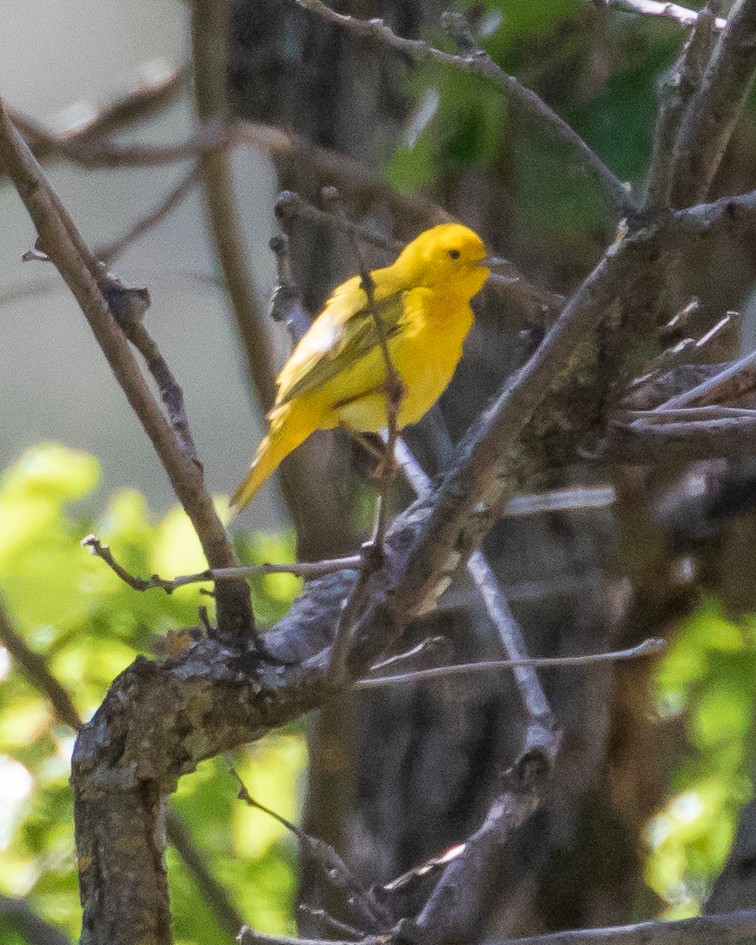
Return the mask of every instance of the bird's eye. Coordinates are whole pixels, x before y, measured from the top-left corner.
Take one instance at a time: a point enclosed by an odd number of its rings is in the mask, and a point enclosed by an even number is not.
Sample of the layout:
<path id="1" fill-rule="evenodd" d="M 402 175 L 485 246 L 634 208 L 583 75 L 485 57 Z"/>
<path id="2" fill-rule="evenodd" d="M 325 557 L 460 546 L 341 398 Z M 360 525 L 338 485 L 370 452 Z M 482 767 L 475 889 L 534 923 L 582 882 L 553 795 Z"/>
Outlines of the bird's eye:
<path id="1" fill-rule="evenodd" d="M 451 249 L 450 251 L 449 249 L 449 256 L 453 259 L 459 259 L 461 254 L 459 250 L 455 249 Z"/>

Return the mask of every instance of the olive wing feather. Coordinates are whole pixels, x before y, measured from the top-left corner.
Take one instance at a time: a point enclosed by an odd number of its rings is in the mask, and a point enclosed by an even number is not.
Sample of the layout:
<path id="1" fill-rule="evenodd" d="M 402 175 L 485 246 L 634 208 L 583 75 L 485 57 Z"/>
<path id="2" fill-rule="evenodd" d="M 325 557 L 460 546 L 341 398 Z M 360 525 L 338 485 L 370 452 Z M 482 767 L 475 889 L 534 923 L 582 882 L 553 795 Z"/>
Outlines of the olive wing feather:
<path id="1" fill-rule="evenodd" d="M 338 288 L 298 345 L 279 376 L 276 406 L 322 387 L 348 367 L 352 366 L 380 345 L 380 340 L 373 311 L 369 308 L 366 295 L 360 284 L 360 277 L 355 277 Z M 381 319 L 387 340 L 401 331 L 401 322 L 404 311 L 404 293 L 395 292 L 381 298 L 379 292 L 374 300 L 375 311 Z"/>

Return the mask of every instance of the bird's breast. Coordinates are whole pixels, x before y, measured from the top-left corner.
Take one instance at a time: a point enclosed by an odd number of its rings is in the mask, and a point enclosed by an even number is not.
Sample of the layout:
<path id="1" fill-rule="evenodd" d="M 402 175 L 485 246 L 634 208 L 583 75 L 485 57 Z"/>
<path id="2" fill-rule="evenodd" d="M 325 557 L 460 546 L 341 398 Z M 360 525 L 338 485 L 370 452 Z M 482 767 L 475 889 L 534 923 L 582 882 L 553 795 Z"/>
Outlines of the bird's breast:
<path id="1" fill-rule="evenodd" d="M 402 380 L 406 391 L 399 408 L 398 424 L 400 428 L 417 422 L 438 399 L 451 381 L 462 353 L 462 345 L 472 323 L 472 311 L 466 302 L 444 300 L 425 290 L 410 292 L 405 302 L 406 310 L 400 330 L 389 339 L 389 349 L 392 363 Z M 364 395 L 351 398 L 348 402 L 342 401 L 337 408 L 338 420 L 357 430 L 375 432 L 387 427 L 387 409 L 385 393 L 375 391 L 385 381 L 385 365 L 381 350 L 377 349 L 361 362 L 362 383 L 371 378 Z"/>

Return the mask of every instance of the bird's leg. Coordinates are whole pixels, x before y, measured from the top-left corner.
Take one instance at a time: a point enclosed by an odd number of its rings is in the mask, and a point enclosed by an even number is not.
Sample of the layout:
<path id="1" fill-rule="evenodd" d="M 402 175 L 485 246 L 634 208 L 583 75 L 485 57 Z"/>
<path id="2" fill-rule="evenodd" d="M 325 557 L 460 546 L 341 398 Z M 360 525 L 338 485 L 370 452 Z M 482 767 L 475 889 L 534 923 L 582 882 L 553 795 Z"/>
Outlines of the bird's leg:
<path id="1" fill-rule="evenodd" d="M 374 459 L 380 464 L 385 460 L 385 449 L 381 446 L 374 444 L 367 436 L 353 428 L 343 421 L 342 421 L 339 426 Z"/>

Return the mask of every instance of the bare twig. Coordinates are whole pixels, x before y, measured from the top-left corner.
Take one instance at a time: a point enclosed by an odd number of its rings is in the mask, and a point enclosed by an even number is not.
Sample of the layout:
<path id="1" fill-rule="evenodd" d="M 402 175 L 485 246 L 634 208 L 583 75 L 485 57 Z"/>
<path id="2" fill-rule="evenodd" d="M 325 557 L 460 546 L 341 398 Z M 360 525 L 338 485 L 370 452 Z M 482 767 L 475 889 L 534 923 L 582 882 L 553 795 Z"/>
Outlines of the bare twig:
<path id="1" fill-rule="evenodd" d="M 200 166 L 207 202 L 210 225 L 219 264 L 223 273 L 246 359 L 249 378 L 261 406 L 266 410 L 272 406 L 276 394 L 272 367 L 274 360 L 271 344 L 265 329 L 265 320 L 259 307 L 244 248 L 245 244 L 234 197 L 232 175 L 228 147 L 222 144 L 201 157 Z M 226 122 L 229 115 L 226 84 L 227 32 L 229 9 L 228 0 L 199 0 L 192 7 L 192 39 L 195 99 L 199 118 L 205 122 Z"/>
<path id="2" fill-rule="evenodd" d="M 665 2 L 661 0 L 596 0 L 597 4 L 638 15 L 668 19 L 686 27 L 694 26 L 702 15 L 701 11 L 691 10 L 677 4 Z M 714 23 L 714 29 L 718 32 L 723 32 L 727 22 L 725 18 L 717 17 Z"/>
<path id="3" fill-rule="evenodd" d="M 720 404 L 724 401 L 735 400 L 756 389 L 756 350 L 726 366 L 720 373 L 691 389 L 668 400 L 657 408 L 657 412 L 686 407 Z"/>
<path id="4" fill-rule="evenodd" d="M 550 706 L 537 675 L 529 664 L 524 661 L 526 653 L 521 631 L 502 592 L 497 578 L 481 550 L 472 551 L 467 563 L 467 569 L 500 636 L 504 651 L 515 668 L 515 680 L 525 709 L 532 722 L 553 727 L 553 718 Z M 400 439 L 397 448 L 399 463 L 408 481 L 419 497 L 429 496 L 431 489 L 430 481 L 404 441 Z M 438 425 L 445 449 L 450 451 L 451 445 L 446 429 L 439 417 Z"/>
<path id="5" fill-rule="evenodd" d="M 649 385 L 655 385 L 665 375 L 677 368 L 699 363 L 707 356 L 710 343 L 735 324 L 740 317 L 738 312 L 727 312 L 716 324 L 697 340 L 686 338 L 664 351 L 644 367 L 646 373 L 628 385 L 628 404 L 632 406 L 647 397 Z"/>
<path id="6" fill-rule="evenodd" d="M 397 666 L 409 664 L 417 667 L 418 662 L 436 656 L 441 652 L 448 649 L 449 642 L 446 637 L 434 636 L 425 639 L 409 650 L 387 658 L 376 663 L 371 668 L 371 676 L 382 673 Z"/>
<path id="7" fill-rule="evenodd" d="M 0 101 L 0 160 L 13 181 L 35 224 L 43 247 L 75 296 L 95 335 L 115 375 L 154 446 L 177 494 L 197 533 L 210 566 L 223 568 L 236 566 L 233 551 L 204 484 L 201 468 L 183 453 L 147 386 L 124 336 L 98 283 L 98 264 L 93 265 L 91 252 L 44 177 L 37 161 L 13 126 Z M 241 641 L 255 629 L 246 582 L 228 582 L 217 593 L 219 630 L 225 636 Z"/>
<path id="8" fill-rule="evenodd" d="M 167 834 L 170 842 L 180 857 L 197 886 L 202 897 L 214 916 L 221 930 L 231 937 L 235 936 L 243 924 L 243 918 L 227 892 L 208 868 L 208 860 L 207 853 L 196 846 L 186 822 L 173 810 L 169 810 L 167 817 Z"/>
<path id="9" fill-rule="evenodd" d="M 57 718 L 64 724 L 76 731 L 81 724 L 82 720 L 67 690 L 50 671 L 46 659 L 32 650 L 14 629 L 3 604 L 0 599 L 0 642 L 8 651 L 30 683 L 49 701 Z"/>
<path id="10" fill-rule="evenodd" d="M 404 244 L 399 240 L 384 236 L 367 227 L 357 224 L 340 214 L 332 213 L 314 206 L 298 194 L 290 191 L 283 191 L 276 201 L 276 213 L 282 223 L 295 218 L 330 227 L 359 238 L 362 242 L 384 249 L 395 255 L 403 249 Z M 531 283 L 513 263 L 507 261 L 504 273 L 492 272 L 487 281 L 495 290 L 504 296 L 511 296 L 530 310 L 558 310 L 565 302 L 564 296 Z M 428 226 L 439 221 L 431 216 L 421 221 Z M 438 207 L 438 219 L 442 212 Z M 452 219 L 447 215 L 446 220 Z"/>
<path id="11" fill-rule="evenodd" d="M 51 131 L 13 109 L 9 109 L 11 120 L 27 141 L 34 155 L 41 162 L 51 158 L 67 158 L 69 149 L 103 136 L 149 116 L 172 100 L 179 94 L 183 81 L 183 69 L 164 59 L 155 59 L 141 66 L 133 77 L 127 79 L 124 90 L 117 93 L 111 100 L 97 106 L 79 105 L 65 109 L 52 123 L 63 129 L 59 131 Z"/>
<path id="12" fill-rule="evenodd" d="M 634 463 L 653 464 L 731 456 L 737 457 L 756 452 L 756 421 L 736 418 L 723 418 L 691 422 L 653 423 L 636 422 L 632 424 L 619 426 L 609 444 L 608 456 L 615 460 Z"/>
<path id="13" fill-rule="evenodd" d="M 491 943 L 491 945 L 714 945 L 719 942 L 728 945 L 752 945 L 756 931 L 756 910 L 712 916 L 704 916 L 669 922 L 645 922 L 627 926 L 567 931 Z"/>
<path id="14" fill-rule="evenodd" d="M 634 203 L 628 189 L 574 130 L 562 119 L 535 93 L 521 85 L 518 80 L 504 72 L 482 49 L 472 49 L 460 55 L 450 54 L 436 48 L 421 40 L 411 40 L 400 37 L 381 19 L 362 20 L 355 17 L 337 13 L 320 0 L 295 0 L 300 6 L 321 16 L 328 21 L 363 36 L 371 37 L 419 61 L 431 61 L 467 72 L 478 74 L 506 93 L 511 105 L 535 118 L 561 140 L 568 144 L 579 157 L 584 166 L 594 171 L 601 180 L 614 208 L 623 214 L 634 210 Z"/>
<path id="15" fill-rule="evenodd" d="M 221 569 L 209 569 L 194 574 L 178 576 L 171 579 L 165 579 L 155 574 L 146 579 L 133 576 L 115 560 L 109 547 L 101 542 L 95 535 L 88 535 L 80 542 L 95 556 L 102 560 L 127 584 L 133 589 L 141 592 L 158 588 L 169 594 L 178 588 L 192 584 L 211 581 L 226 581 L 258 575 L 277 574 L 292 574 L 307 580 L 342 571 L 357 571 L 363 568 L 363 557 L 358 555 L 336 559 L 328 559 L 315 562 L 265 563 Z"/>
<path id="16" fill-rule="evenodd" d="M 347 937 L 358 941 L 364 939 L 364 932 L 355 927 L 333 917 L 323 909 L 316 909 L 304 903 L 299 903 L 296 910 L 302 915 L 318 923 L 328 932 Z"/>
<path id="17" fill-rule="evenodd" d="M 720 942 L 730 945 L 751 945 L 756 931 L 756 910 L 745 910 L 727 914 L 697 917 L 669 922 L 646 922 L 625 926 L 575 930 L 504 940 L 493 940 L 489 945 L 713 945 Z M 323 945 L 320 940 L 292 938 L 259 934 L 244 925 L 238 939 L 239 945 Z M 396 937 L 387 941 L 385 937 L 366 936 L 359 945 L 395 945 Z M 350 941 L 333 941 L 329 945 L 355 945 Z"/>
<path id="18" fill-rule="evenodd" d="M 362 928 L 373 931 L 387 926 L 388 918 L 383 909 L 369 890 L 363 889 L 339 854 L 331 845 L 320 839 L 309 834 L 275 811 L 252 798 L 230 759 L 226 757 L 227 766 L 231 775 L 239 785 L 238 797 L 249 806 L 258 809 L 274 819 L 297 837 L 300 843 L 302 852 L 313 860 L 323 872 L 326 878 L 333 886 L 346 894 L 347 904 L 354 913 Z"/>
<path id="19" fill-rule="evenodd" d="M 473 663 L 448 665 L 415 670 L 402 674 L 362 679 L 355 682 L 352 688 L 361 689 L 370 689 L 399 684 L 445 678 L 455 675 L 462 675 L 499 669 L 512 669 L 520 667 L 545 668 L 572 666 L 585 666 L 600 663 L 625 661 L 657 654 L 666 647 L 665 640 L 650 637 L 635 647 L 602 653 L 557 657 L 530 657 L 502 660 L 486 660 Z"/>
<path id="20" fill-rule="evenodd" d="M 224 279 L 243 349 L 250 387 L 263 411 L 270 410 L 275 400 L 275 358 L 267 327 L 267 319 L 260 306 L 245 249 L 245 238 L 237 210 L 229 148 L 221 146 L 202 156 L 200 163 L 215 251 Z M 228 123 L 230 111 L 227 94 L 227 56 L 229 0 L 197 0 L 192 7 L 192 40 L 195 100 L 200 120 Z M 300 536 L 318 530 L 317 510 L 312 511 L 315 499 L 304 453 L 296 450 L 281 468 L 281 485 L 284 498 Z"/>
<path id="21" fill-rule="evenodd" d="M 631 410 L 622 412 L 621 417 L 630 421 L 640 421 L 644 423 L 670 423 L 678 421 L 684 421 L 689 422 L 701 420 L 711 420 L 727 418 L 736 418 L 742 420 L 756 420 L 756 410 L 749 408 L 730 407 L 713 405 L 709 406 L 693 407 L 668 408 L 663 405 L 652 410 Z"/>
<path id="22" fill-rule="evenodd" d="M 147 331 L 141 321 L 130 321 L 121 324 L 128 339 L 141 353 L 150 372 L 155 380 L 178 446 L 182 453 L 198 467 L 202 470 L 185 409 L 183 392 L 154 340 Z"/>
<path id="23" fill-rule="evenodd" d="M 562 488 L 542 493 L 526 494 L 512 498 L 504 508 L 504 517 L 522 517 L 531 515 L 607 508 L 613 505 L 616 500 L 616 492 L 610 484 L 600 486 L 579 486 Z"/>

